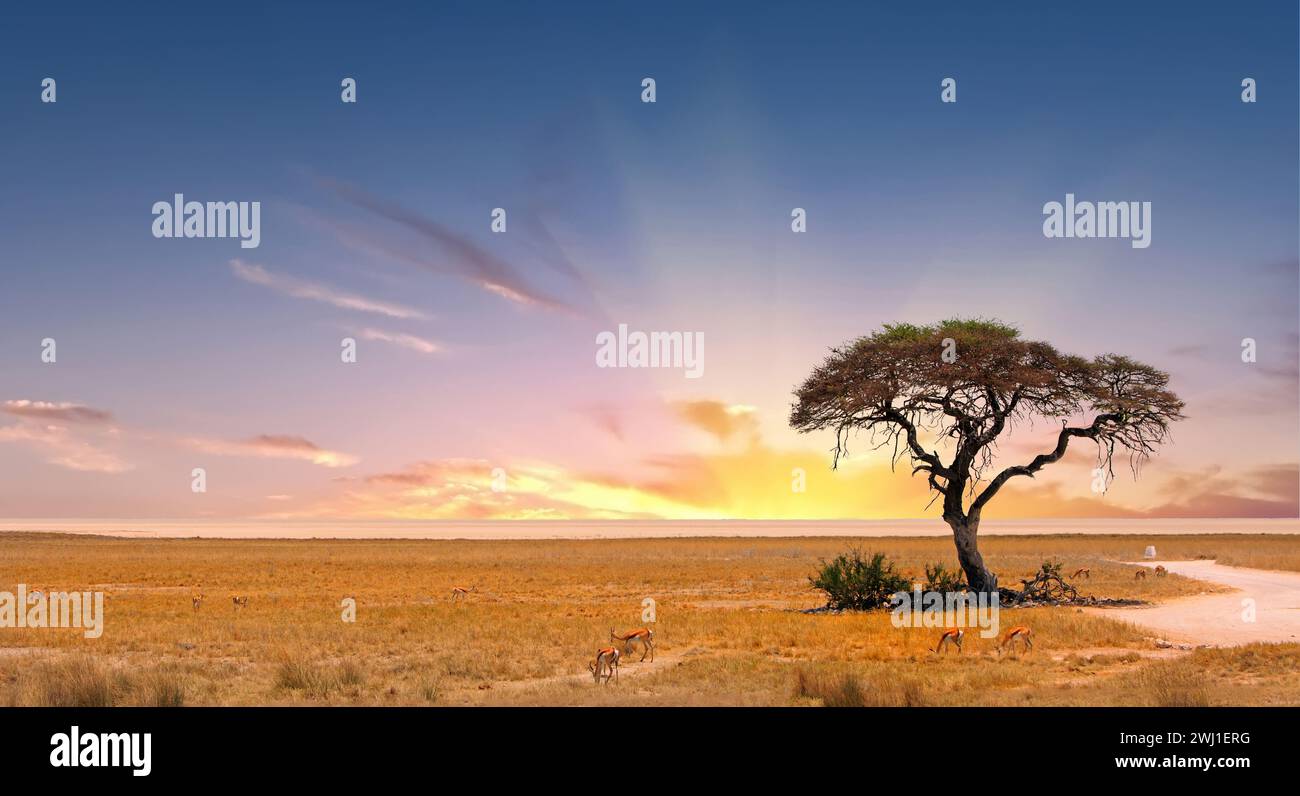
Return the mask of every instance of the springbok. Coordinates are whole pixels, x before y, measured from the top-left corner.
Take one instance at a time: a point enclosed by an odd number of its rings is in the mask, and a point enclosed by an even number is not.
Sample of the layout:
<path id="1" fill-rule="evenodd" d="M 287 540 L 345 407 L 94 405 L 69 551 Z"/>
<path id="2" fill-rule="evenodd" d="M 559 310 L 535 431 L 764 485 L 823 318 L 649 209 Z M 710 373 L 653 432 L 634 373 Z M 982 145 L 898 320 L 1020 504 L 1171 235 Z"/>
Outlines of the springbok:
<path id="1" fill-rule="evenodd" d="M 654 662 L 654 631 L 644 627 L 625 634 L 618 634 L 613 627 L 610 632 L 610 643 L 617 641 L 622 642 L 623 652 L 630 655 L 634 644 L 641 643 L 643 650 L 642 655 L 638 662 L 644 662 L 647 653 Z"/>
<path id="2" fill-rule="evenodd" d="M 1135 580 L 1139 580 L 1147 578 L 1147 569 L 1139 569 L 1135 574 Z"/>
<path id="3" fill-rule="evenodd" d="M 198 595 L 192 596 L 192 602 L 193 610 L 196 611 L 200 610 L 201 605 L 204 600 L 204 595 L 200 594 Z"/>
<path id="4" fill-rule="evenodd" d="M 246 608 L 249 601 L 249 596 L 236 596 L 232 595 L 232 603 L 235 610 L 239 610 L 241 608 Z"/>
<path id="5" fill-rule="evenodd" d="M 936 648 L 932 648 L 931 651 L 937 653 L 942 653 L 948 644 L 951 643 L 956 646 L 958 653 L 962 652 L 962 642 L 964 635 L 964 629 L 959 629 L 955 628 L 946 631 L 942 634 Z"/>
<path id="6" fill-rule="evenodd" d="M 460 586 L 452 587 L 450 599 L 454 602 L 469 595 L 469 594 L 477 592 L 477 585 L 467 588 Z"/>
<path id="7" fill-rule="evenodd" d="M 1085 579 L 1090 579 L 1090 569 L 1085 567 L 1084 568 L 1080 568 L 1073 573 L 1072 578 L 1077 578 L 1081 575 L 1085 577 Z"/>
<path id="8" fill-rule="evenodd" d="M 1157 565 L 1154 570 L 1157 577 L 1165 577 L 1168 573 L 1167 569 L 1161 565 Z"/>
<path id="9" fill-rule="evenodd" d="M 1020 639 L 1024 644 L 1027 651 L 1032 649 L 1032 632 L 1027 626 L 1015 626 L 1009 630 L 998 644 L 998 652 L 1001 653 L 1005 647 L 1009 647 L 1013 652 L 1016 639 Z"/>
<path id="10" fill-rule="evenodd" d="M 617 679 L 617 675 L 620 658 L 620 651 L 615 647 L 608 647 L 597 650 L 595 661 L 589 663 L 589 670 L 593 675 L 595 682 L 599 683 L 603 671 L 605 677 L 605 684 L 607 684 L 611 676 Z"/>

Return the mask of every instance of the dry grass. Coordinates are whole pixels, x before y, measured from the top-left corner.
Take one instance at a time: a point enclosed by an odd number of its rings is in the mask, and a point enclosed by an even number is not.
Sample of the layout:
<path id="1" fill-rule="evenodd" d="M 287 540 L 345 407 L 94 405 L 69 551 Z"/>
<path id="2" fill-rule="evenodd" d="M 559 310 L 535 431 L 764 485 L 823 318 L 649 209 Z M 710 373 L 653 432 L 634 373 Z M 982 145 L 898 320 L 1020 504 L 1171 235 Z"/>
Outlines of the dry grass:
<path id="1" fill-rule="evenodd" d="M 19 672 L 6 678 L 11 684 L 2 703 L 13 706 L 56 707 L 110 707 L 120 705 L 159 707 L 179 707 L 185 704 L 186 678 L 182 673 L 160 666 L 134 672 L 119 668 L 88 653 L 78 653 L 29 662 Z"/>
<path id="2" fill-rule="evenodd" d="M 1239 705 L 1239 693 L 1253 694 L 1252 704 L 1271 705 L 1296 704 L 1295 685 L 1296 673 L 1300 671 L 1300 644 L 1253 644 L 1236 648 L 1200 649 L 1187 656 L 1144 668 L 1120 680 L 1118 686 L 1132 692 L 1135 704 L 1162 707 Z"/>
<path id="3" fill-rule="evenodd" d="M 0 540 L 7 584 L 105 591 L 105 634 L 91 641 L 77 631 L 6 629 L 0 632 L 0 704 L 141 705 L 374 704 L 739 705 L 1201 704 L 1299 704 L 1300 684 L 1274 675 L 1296 669 L 1297 645 L 1198 652 L 1175 661 L 1157 660 L 1150 642 L 1129 626 L 1069 609 L 1004 610 L 1001 622 L 1034 627 L 1036 650 L 997 657 L 991 640 L 968 631 L 964 655 L 933 656 L 936 630 L 894 628 L 887 614 L 808 615 L 800 611 L 822 604 L 806 580 L 820 561 L 854 545 L 890 555 L 909 576 L 920 577 L 925 562 L 953 562 L 948 539 L 684 539 L 564 541 L 409 541 L 149 540 L 5 533 Z M 1080 590 L 1100 596 L 1157 600 L 1216 589 L 1178 576 L 1134 582 L 1131 567 L 1113 561 L 1139 558 L 1146 540 L 1117 536 L 989 537 L 980 544 L 1005 585 L 1031 575 L 1046 557 L 1093 571 Z M 638 664 L 639 652 L 625 659 L 618 685 L 595 688 L 585 666 L 611 629 L 639 626 L 644 597 L 656 600 L 657 663 Z M 1227 536 L 1156 538 L 1162 557 L 1283 557 L 1300 549 L 1300 538 Z M 446 599 L 456 583 L 477 583 L 480 591 L 458 604 Z M 357 598 L 357 622 L 341 622 L 343 596 Z M 248 608 L 234 611 L 229 595 L 250 595 Z M 202 591 L 208 601 L 194 613 L 189 597 Z"/>
<path id="4" fill-rule="evenodd" d="M 1184 661 L 1171 662 L 1145 668 L 1128 679 L 1130 685 L 1148 705 L 1156 707 L 1205 707 L 1210 705 L 1209 691 L 1196 666 Z"/>
<path id="5" fill-rule="evenodd" d="M 1233 550 L 1218 557 L 1218 562 L 1225 565 L 1263 569 L 1300 571 L 1300 551 L 1275 543 L 1260 544 L 1258 548 Z"/>
<path id="6" fill-rule="evenodd" d="M 20 697 L 14 702 L 41 707 L 109 707 L 115 704 L 114 683 L 110 673 L 94 659 L 86 655 L 77 655 L 72 657 L 35 664 L 30 675 L 19 682 Z"/>
<path id="7" fill-rule="evenodd" d="M 925 686 L 918 678 L 902 676 L 868 678 L 846 671 L 831 673 L 798 669 L 796 676 L 796 685 L 794 695 L 797 700 L 808 700 L 826 707 L 920 707 L 926 705 Z"/>
<path id="8" fill-rule="evenodd" d="M 181 674 L 163 669 L 152 669 L 139 676 L 136 680 L 136 686 L 138 693 L 138 703 L 143 706 L 158 707 L 182 707 L 185 703 L 185 678 Z"/>

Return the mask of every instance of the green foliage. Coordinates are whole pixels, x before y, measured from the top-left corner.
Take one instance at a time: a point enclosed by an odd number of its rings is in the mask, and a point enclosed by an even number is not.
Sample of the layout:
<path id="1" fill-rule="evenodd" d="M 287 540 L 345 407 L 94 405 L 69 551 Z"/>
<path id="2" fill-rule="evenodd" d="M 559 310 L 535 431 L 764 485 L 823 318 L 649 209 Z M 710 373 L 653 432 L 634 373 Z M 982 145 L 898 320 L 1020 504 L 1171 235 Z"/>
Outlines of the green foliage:
<path id="1" fill-rule="evenodd" d="M 882 331 L 876 332 L 864 339 L 873 342 L 881 343 L 899 341 L 913 341 L 930 337 L 934 328 L 930 326 L 924 326 L 908 323 L 885 323 Z"/>
<path id="2" fill-rule="evenodd" d="M 959 569 L 950 569 L 940 562 L 925 565 L 925 591 L 946 592 L 961 592 L 967 589 L 963 572 Z"/>
<path id="3" fill-rule="evenodd" d="M 896 571 L 893 563 L 888 561 L 883 553 L 875 553 L 868 559 L 855 549 L 828 562 L 823 561 L 822 569 L 808 580 L 814 588 L 824 592 L 828 598 L 827 607 L 838 610 L 866 610 L 888 606 L 890 596 L 900 591 L 908 591 L 911 585 L 909 580 Z"/>
<path id="4" fill-rule="evenodd" d="M 1062 573 L 1063 562 L 1058 561 L 1044 561 L 1035 577 L 1040 578 L 1054 578 L 1059 580 L 1063 578 Z"/>
<path id="5" fill-rule="evenodd" d="M 883 330 L 874 333 L 862 340 L 877 344 L 896 342 L 914 342 L 949 337 L 960 339 L 976 337 L 994 339 L 1015 339 L 1019 337 L 1019 330 L 1009 324 L 993 319 L 974 319 L 952 318 L 935 324 L 889 323 L 883 324 Z"/>

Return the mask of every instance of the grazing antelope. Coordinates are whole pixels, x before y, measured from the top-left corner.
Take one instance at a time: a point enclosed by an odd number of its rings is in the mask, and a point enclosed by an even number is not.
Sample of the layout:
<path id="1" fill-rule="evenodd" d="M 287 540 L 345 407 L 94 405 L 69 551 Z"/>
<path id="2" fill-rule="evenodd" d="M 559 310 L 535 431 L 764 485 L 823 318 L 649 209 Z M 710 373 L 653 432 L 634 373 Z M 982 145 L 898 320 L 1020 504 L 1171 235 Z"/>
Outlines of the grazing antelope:
<path id="1" fill-rule="evenodd" d="M 201 605 L 204 600 L 204 594 L 200 594 L 192 597 L 192 602 L 193 610 L 196 611 L 200 610 Z"/>
<path id="2" fill-rule="evenodd" d="M 1024 644 L 1027 651 L 1032 649 L 1032 642 L 1031 640 L 1032 632 L 1027 626 L 1017 626 L 1010 629 L 998 644 L 998 652 L 1000 653 L 1008 646 L 1014 651 L 1015 640 L 1020 639 Z"/>
<path id="3" fill-rule="evenodd" d="M 937 647 L 930 650 L 936 653 L 942 653 L 947 645 L 951 643 L 956 646 L 958 653 L 962 652 L 962 642 L 964 635 L 964 629 L 958 629 L 954 628 L 946 631 L 940 637 Z"/>
<path id="4" fill-rule="evenodd" d="M 593 675 L 595 682 L 599 683 L 603 671 L 605 677 L 605 684 L 607 684 L 611 676 L 616 679 L 620 660 L 620 651 L 615 647 L 606 647 L 598 650 L 594 661 L 589 664 L 589 670 Z"/>
<path id="5" fill-rule="evenodd" d="M 249 600 L 248 596 L 236 596 L 232 595 L 232 603 L 235 610 L 247 607 Z"/>
<path id="6" fill-rule="evenodd" d="M 610 642 L 622 641 L 623 652 L 630 655 L 634 644 L 641 643 L 643 650 L 642 655 L 638 662 L 643 662 L 648 653 L 653 663 L 654 657 L 654 631 L 647 628 L 642 628 L 620 635 L 611 627 L 610 636 Z"/>
<path id="7" fill-rule="evenodd" d="M 1147 578 L 1147 569 L 1139 569 L 1135 574 L 1135 580 L 1139 580 Z"/>
<path id="8" fill-rule="evenodd" d="M 477 592 L 477 586 L 475 585 L 467 589 L 460 586 L 452 587 L 450 600 L 454 602 L 469 595 L 469 594 Z"/>
<path id="9" fill-rule="evenodd" d="M 1165 577 L 1168 573 L 1167 569 L 1161 565 L 1157 565 L 1155 568 L 1155 575 L 1158 577 Z"/>
<path id="10" fill-rule="evenodd" d="M 1085 577 L 1085 579 L 1090 579 L 1090 569 L 1085 567 L 1079 569 L 1075 571 L 1071 577 L 1077 579 L 1081 575 Z"/>

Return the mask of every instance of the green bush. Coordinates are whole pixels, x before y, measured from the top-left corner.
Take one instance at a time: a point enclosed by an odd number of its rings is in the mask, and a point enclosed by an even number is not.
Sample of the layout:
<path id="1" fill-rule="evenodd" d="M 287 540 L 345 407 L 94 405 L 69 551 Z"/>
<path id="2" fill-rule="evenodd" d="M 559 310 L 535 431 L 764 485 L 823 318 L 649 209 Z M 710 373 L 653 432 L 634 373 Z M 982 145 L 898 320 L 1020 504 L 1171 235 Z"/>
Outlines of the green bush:
<path id="1" fill-rule="evenodd" d="M 910 581 L 895 570 L 893 563 L 888 561 L 883 553 L 875 553 L 868 560 L 856 549 L 827 562 L 823 561 L 821 571 L 809 578 L 811 585 L 828 596 L 827 607 L 836 610 L 866 610 L 888 606 L 891 595 L 901 591 L 909 591 L 911 587 Z"/>
<path id="2" fill-rule="evenodd" d="M 924 567 L 926 577 L 924 590 L 938 592 L 962 592 L 967 590 L 963 572 L 959 569 L 948 569 L 943 563 L 936 563 L 932 565 L 928 564 Z"/>

